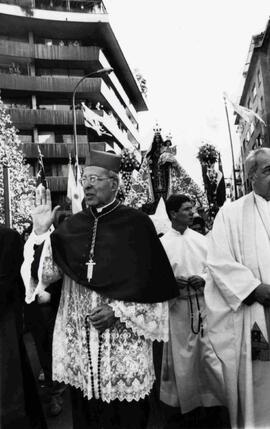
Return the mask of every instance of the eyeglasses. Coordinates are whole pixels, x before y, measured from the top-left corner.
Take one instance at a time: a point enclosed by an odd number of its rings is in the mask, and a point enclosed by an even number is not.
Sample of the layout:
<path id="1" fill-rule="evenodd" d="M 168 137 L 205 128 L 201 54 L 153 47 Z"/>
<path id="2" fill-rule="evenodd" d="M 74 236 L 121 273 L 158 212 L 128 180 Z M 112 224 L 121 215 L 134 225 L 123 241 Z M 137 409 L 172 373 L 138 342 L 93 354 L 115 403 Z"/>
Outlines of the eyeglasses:
<path id="1" fill-rule="evenodd" d="M 88 176 L 84 176 L 81 178 L 81 182 L 84 183 L 88 181 L 89 183 L 93 185 L 97 183 L 98 181 L 109 180 L 113 178 L 109 177 L 100 177 L 96 175 L 90 175 Z"/>

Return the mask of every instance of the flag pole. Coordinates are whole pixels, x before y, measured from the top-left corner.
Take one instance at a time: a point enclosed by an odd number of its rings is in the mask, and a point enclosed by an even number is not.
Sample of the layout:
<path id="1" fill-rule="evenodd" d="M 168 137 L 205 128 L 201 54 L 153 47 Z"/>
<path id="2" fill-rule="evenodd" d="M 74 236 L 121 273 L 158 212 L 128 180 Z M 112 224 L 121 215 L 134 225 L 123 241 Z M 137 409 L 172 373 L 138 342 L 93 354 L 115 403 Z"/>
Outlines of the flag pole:
<path id="1" fill-rule="evenodd" d="M 3 165 L 3 176 L 4 196 L 4 206 L 5 226 L 11 229 L 12 225 L 11 202 L 10 191 L 10 175 L 9 166 L 7 165 Z"/>
<path id="2" fill-rule="evenodd" d="M 225 95 L 223 96 L 227 122 L 229 135 L 230 141 L 231 155 L 232 159 L 233 177 L 234 186 L 235 200 L 238 199 L 237 185 L 236 183 L 235 164 L 233 146 L 231 132 L 230 124 L 227 106 L 227 103 Z"/>

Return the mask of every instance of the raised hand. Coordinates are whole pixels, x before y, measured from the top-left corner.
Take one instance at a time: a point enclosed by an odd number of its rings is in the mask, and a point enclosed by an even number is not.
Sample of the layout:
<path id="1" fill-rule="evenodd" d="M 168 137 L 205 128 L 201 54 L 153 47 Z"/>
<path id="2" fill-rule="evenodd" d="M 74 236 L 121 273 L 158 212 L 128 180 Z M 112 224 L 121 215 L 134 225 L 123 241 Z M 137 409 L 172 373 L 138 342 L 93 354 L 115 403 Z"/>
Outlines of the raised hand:
<path id="1" fill-rule="evenodd" d="M 56 206 L 52 211 L 51 195 L 50 190 L 46 189 L 42 185 L 42 187 L 36 189 L 35 197 L 32 199 L 31 214 L 33 222 L 33 229 L 36 235 L 40 235 L 48 231 L 55 219 L 55 215 L 60 206 Z"/>

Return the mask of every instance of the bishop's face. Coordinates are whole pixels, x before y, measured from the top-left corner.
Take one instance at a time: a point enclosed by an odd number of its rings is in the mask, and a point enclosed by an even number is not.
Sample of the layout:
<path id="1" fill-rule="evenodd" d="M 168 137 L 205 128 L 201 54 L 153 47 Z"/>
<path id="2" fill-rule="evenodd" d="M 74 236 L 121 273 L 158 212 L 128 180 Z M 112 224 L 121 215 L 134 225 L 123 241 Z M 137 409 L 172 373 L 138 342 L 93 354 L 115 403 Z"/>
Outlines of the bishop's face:
<path id="1" fill-rule="evenodd" d="M 85 167 L 82 178 L 82 184 L 85 196 L 86 205 L 94 207 L 101 207 L 110 203 L 114 199 L 117 188 L 117 184 L 115 179 L 109 176 L 109 171 L 103 168 L 99 167 L 92 166 L 90 167 Z"/>
<path id="2" fill-rule="evenodd" d="M 270 200 L 270 154 L 268 153 L 261 153 L 257 160 L 258 166 L 253 178 L 253 188 L 256 194 L 260 195 L 268 201 Z"/>

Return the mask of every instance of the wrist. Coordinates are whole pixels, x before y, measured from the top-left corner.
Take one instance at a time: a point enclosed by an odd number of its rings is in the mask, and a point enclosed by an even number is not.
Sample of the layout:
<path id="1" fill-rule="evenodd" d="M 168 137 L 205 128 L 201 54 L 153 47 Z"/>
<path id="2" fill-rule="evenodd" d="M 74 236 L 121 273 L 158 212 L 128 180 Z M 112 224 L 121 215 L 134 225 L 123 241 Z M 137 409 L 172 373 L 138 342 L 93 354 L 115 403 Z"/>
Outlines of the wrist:
<path id="1" fill-rule="evenodd" d="M 34 232 L 36 236 L 39 236 L 44 234 L 49 231 L 49 229 L 41 228 L 34 228 Z"/>

